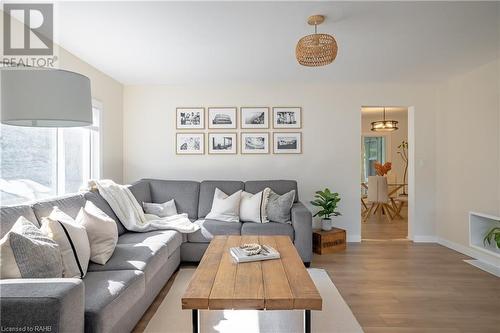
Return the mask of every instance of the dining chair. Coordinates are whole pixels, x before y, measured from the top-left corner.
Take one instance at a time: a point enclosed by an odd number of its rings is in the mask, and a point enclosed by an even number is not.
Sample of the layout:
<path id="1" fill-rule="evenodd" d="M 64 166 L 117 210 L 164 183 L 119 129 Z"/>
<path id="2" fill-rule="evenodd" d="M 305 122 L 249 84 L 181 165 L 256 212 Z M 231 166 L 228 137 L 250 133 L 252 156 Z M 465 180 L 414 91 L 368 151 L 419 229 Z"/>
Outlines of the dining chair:
<path id="1" fill-rule="evenodd" d="M 365 200 L 367 199 L 367 186 L 365 183 L 361 183 L 361 216 L 364 217 L 366 212 L 368 211 L 368 207 Z"/>
<path id="2" fill-rule="evenodd" d="M 374 214 L 378 213 L 380 217 L 383 213 L 385 215 L 389 222 L 392 222 L 393 216 L 395 212 L 391 205 L 391 201 L 389 195 L 387 178 L 382 176 L 368 176 L 368 191 L 367 200 L 371 205 L 366 213 L 362 222 L 366 222 L 372 213 Z"/>
<path id="3" fill-rule="evenodd" d="M 408 197 L 406 196 L 396 196 L 398 197 L 391 198 L 391 202 L 392 202 L 394 211 L 394 215 L 393 216 L 397 218 L 404 219 L 402 215 L 401 216 L 401 211 L 404 206 L 404 205 L 408 203 Z"/>

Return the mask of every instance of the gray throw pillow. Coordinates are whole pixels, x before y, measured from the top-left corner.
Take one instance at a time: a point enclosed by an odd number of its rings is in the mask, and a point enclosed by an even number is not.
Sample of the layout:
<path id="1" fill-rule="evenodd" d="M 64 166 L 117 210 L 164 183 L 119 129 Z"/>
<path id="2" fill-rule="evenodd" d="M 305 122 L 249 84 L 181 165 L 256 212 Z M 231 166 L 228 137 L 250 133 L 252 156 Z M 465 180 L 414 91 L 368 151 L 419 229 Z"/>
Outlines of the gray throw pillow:
<path id="1" fill-rule="evenodd" d="M 57 278 L 62 277 L 63 269 L 61 255 L 58 245 L 48 236 L 44 234 L 32 223 L 23 217 L 20 217 L 11 230 L 2 240 L 2 258 L 5 263 L 10 263 L 8 268 L 9 272 L 4 271 L 6 267 L 2 267 L 2 278 Z"/>
<path id="2" fill-rule="evenodd" d="M 289 223 L 291 218 L 290 216 L 292 207 L 295 197 L 295 189 L 280 196 L 273 191 L 271 191 L 269 197 L 267 207 L 267 215 L 269 220 L 275 222 L 285 223 Z"/>

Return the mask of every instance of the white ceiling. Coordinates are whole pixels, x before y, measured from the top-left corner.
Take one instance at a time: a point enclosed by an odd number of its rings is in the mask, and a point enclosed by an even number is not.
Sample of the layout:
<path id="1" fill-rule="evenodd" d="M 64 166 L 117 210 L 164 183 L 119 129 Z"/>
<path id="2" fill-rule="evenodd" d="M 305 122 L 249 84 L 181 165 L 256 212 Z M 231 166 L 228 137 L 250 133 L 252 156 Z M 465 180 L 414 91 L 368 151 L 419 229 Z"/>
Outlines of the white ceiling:
<path id="1" fill-rule="evenodd" d="M 495 59 L 499 56 L 500 2 L 479 3 L 453 2 L 444 3 L 428 2 L 309 2 L 65 2 L 57 4 L 55 18 L 57 42 L 74 54 L 124 84 L 184 84 L 217 83 L 294 82 L 424 82 L 441 80 L 451 75 Z M 298 65 L 295 59 L 295 44 L 300 37 L 313 32 L 306 22 L 308 15 L 320 13 L 328 17 L 318 31 L 332 34 L 338 39 L 339 51 L 336 61 L 328 67 L 308 68 Z"/>

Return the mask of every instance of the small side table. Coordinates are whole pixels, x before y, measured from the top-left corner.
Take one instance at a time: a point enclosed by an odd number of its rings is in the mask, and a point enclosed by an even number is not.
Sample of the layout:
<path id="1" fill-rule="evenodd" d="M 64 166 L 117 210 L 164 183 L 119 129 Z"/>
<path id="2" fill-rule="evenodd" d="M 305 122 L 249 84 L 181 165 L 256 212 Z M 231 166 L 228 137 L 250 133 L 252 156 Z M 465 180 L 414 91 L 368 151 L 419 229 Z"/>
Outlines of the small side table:
<path id="1" fill-rule="evenodd" d="M 333 228 L 330 231 L 316 230 L 313 231 L 313 252 L 317 254 L 325 254 L 338 252 L 346 250 L 346 231 L 342 229 L 338 228 Z"/>

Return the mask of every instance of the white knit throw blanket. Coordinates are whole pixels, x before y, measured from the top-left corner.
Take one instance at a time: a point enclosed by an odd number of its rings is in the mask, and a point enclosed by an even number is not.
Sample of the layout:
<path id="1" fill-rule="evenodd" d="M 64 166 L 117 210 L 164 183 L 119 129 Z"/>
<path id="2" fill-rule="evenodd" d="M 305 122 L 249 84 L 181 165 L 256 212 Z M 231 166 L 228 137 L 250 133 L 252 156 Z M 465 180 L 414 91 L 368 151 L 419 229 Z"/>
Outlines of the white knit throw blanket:
<path id="1" fill-rule="evenodd" d="M 138 202 L 126 185 L 120 185 L 115 183 L 111 180 L 92 180 L 87 184 L 90 190 L 98 190 L 100 194 L 108 203 L 126 229 L 130 231 L 141 232 L 145 232 L 155 230 L 175 230 L 182 233 L 192 233 L 198 230 L 200 227 L 189 220 L 186 214 L 179 214 L 163 218 L 150 214 L 145 214 Z"/>

